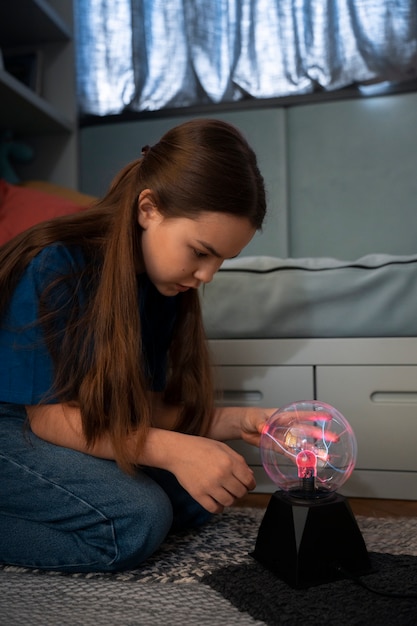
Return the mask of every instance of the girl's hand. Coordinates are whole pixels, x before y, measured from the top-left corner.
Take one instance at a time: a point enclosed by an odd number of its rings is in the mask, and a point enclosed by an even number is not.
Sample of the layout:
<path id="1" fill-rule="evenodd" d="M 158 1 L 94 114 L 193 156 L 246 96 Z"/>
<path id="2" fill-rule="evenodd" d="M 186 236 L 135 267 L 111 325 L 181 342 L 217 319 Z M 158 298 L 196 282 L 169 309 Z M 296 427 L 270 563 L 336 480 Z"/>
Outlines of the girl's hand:
<path id="1" fill-rule="evenodd" d="M 207 510 L 212 513 L 221 513 L 225 507 L 233 505 L 236 500 L 243 497 L 256 486 L 253 473 L 242 456 L 237 453 L 224 443 L 203 437 L 187 435 L 181 435 L 181 443 L 178 439 L 178 445 L 174 454 L 170 454 L 170 461 L 167 467 L 176 477 L 189 494 Z"/>
<path id="2" fill-rule="evenodd" d="M 253 407 L 253 408 L 240 408 L 241 416 L 240 428 L 241 430 L 241 439 L 249 444 L 259 447 L 261 434 L 266 422 L 273 414 L 277 409 L 258 408 Z"/>
<path id="3" fill-rule="evenodd" d="M 207 436 L 218 441 L 224 441 L 242 439 L 252 445 L 259 446 L 259 441 L 262 430 L 265 423 L 276 410 L 256 407 L 237 407 L 221 406 L 216 408 L 211 426 Z"/>
<path id="4" fill-rule="evenodd" d="M 283 411 L 274 420 L 275 426 L 280 426 L 286 439 L 296 439 L 299 435 L 299 430 L 294 424 L 295 416 L 299 420 L 304 420 L 304 425 L 301 431 L 303 437 L 307 436 L 312 438 L 323 439 L 328 442 L 337 442 L 339 436 L 327 429 L 324 433 L 322 428 L 315 425 L 318 419 L 331 422 L 331 415 L 325 412 L 299 411 L 296 416 L 290 411 L 287 412 Z M 250 409 L 242 409 L 241 430 L 241 438 L 248 443 L 259 447 L 260 437 L 266 422 L 277 409 L 260 409 L 252 408 Z M 307 424 L 311 421 L 311 425 Z"/>

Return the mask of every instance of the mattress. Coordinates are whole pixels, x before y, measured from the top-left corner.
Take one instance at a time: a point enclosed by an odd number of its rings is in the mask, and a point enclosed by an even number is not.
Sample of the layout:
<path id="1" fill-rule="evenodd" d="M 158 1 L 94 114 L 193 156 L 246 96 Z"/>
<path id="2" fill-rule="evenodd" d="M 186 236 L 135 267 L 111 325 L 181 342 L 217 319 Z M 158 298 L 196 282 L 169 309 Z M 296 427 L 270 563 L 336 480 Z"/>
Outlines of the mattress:
<path id="1" fill-rule="evenodd" d="M 394 256 L 383 254 L 371 254 L 353 261 L 346 261 L 330 258 L 290 258 L 284 259 L 267 256 L 243 257 L 225 262 L 211 283 L 201 289 L 201 298 L 205 328 L 209 339 L 272 338 L 287 338 L 396 337 L 417 336 L 417 256 Z"/>

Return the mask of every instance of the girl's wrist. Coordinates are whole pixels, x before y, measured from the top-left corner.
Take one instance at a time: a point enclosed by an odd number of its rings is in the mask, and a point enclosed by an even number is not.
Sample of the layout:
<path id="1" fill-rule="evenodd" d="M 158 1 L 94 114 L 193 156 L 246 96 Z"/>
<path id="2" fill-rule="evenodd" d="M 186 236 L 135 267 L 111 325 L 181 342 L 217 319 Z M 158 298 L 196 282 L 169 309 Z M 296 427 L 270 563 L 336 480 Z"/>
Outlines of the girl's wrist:
<path id="1" fill-rule="evenodd" d="M 137 460 L 138 464 L 167 470 L 172 472 L 172 468 L 175 464 L 175 460 L 177 456 L 183 440 L 187 435 L 171 430 L 160 428 L 151 427 L 148 433 L 142 450 L 140 454 L 140 458 Z"/>
<path id="2" fill-rule="evenodd" d="M 210 438 L 222 441 L 237 439 L 241 438 L 242 427 L 241 427 L 243 417 L 247 409 L 244 407 L 216 407 L 212 423 L 208 435 Z"/>

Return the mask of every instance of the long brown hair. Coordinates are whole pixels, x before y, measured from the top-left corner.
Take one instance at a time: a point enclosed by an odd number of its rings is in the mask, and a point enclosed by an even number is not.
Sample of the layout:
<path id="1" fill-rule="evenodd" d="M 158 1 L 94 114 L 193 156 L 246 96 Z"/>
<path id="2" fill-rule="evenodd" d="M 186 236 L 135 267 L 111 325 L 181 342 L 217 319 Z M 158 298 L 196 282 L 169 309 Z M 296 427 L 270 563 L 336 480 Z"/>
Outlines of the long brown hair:
<path id="1" fill-rule="evenodd" d="M 48 296 L 53 285 L 49 285 L 40 304 L 39 317 L 55 366 L 54 394 L 59 401 L 72 403 L 80 408 L 84 435 L 89 446 L 105 433 L 110 435 L 117 461 L 124 470 L 131 471 L 135 458 L 129 458 L 123 444 L 126 436 L 135 429 L 140 447 L 152 422 L 151 399 L 140 358 L 142 342 L 137 295 L 137 262 L 141 254 L 141 230 L 137 220 L 138 197 L 142 190 L 151 188 L 160 212 L 167 217 L 197 217 L 201 211 L 223 212 L 247 218 L 255 228 L 261 229 L 266 209 L 264 185 L 253 151 L 237 129 L 223 121 L 203 119 L 183 123 L 169 131 L 152 147 L 146 146 L 142 157 L 129 164 L 118 174 L 106 195 L 88 210 L 39 224 L 14 238 L 0 249 L 0 317 L 4 313 L 22 272 L 39 251 L 55 242 L 78 246 L 90 261 L 77 275 L 77 284 L 89 287 L 90 300 L 81 310 L 77 292 L 65 308 L 73 313 L 67 315 L 65 332 L 57 347 L 56 324 L 60 312 L 50 307 Z M 206 434 L 213 412 L 214 397 L 210 362 L 203 325 L 198 292 L 191 290 L 181 295 L 181 306 L 169 352 L 169 368 L 164 400 L 181 405 L 181 414 L 176 428 L 185 433 Z"/>

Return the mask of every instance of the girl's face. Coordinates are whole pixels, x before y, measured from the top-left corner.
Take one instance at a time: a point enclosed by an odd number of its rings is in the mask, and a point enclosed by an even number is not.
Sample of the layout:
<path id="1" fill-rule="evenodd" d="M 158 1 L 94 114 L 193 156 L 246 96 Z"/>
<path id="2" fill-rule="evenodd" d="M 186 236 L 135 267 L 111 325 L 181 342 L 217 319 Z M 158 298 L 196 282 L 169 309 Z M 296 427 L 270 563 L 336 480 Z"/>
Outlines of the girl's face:
<path id="1" fill-rule="evenodd" d="M 144 269 L 153 283 L 161 294 L 171 296 L 189 289 L 197 289 L 201 284 L 210 282 L 224 260 L 237 256 L 253 237 L 256 231 L 248 219 L 223 213 L 203 212 L 193 219 L 184 217 L 172 218 L 164 217 L 157 208 L 150 190 L 145 190 L 139 195 L 138 212 L 138 221 L 143 230 L 142 235 L 142 249 Z"/>

